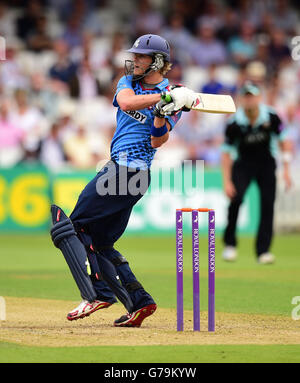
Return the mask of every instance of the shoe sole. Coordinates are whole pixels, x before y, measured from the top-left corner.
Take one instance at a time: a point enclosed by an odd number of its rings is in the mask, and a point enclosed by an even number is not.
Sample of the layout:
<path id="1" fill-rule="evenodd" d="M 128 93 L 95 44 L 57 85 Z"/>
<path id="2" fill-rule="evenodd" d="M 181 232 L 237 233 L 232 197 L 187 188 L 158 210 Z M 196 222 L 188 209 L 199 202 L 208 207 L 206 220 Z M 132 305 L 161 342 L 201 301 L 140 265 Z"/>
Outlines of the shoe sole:
<path id="1" fill-rule="evenodd" d="M 140 327 L 144 319 L 154 313 L 157 307 L 157 305 L 156 304 L 152 304 L 137 310 L 134 314 L 134 316 L 130 318 L 126 321 L 121 323 L 118 323 L 114 322 L 114 326 L 117 327 Z"/>
<path id="2" fill-rule="evenodd" d="M 92 310 L 87 313 L 82 313 L 82 314 L 78 316 L 72 317 L 68 315 L 67 318 L 70 321 L 81 319 L 82 319 L 89 316 L 96 311 L 102 309 L 110 307 L 113 304 L 109 304 L 105 302 L 106 303 L 102 303 L 97 306 Z"/>

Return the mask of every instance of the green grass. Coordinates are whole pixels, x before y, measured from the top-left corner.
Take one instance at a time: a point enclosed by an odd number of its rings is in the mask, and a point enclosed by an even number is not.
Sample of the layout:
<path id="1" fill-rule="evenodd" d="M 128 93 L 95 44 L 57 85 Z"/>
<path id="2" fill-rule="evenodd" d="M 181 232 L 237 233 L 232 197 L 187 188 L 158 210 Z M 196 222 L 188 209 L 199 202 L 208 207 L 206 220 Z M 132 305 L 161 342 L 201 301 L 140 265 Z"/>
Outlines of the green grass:
<path id="1" fill-rule="evenodd" d="M 217 239 L 216 280 L 216 306 L 218 311 L 232 313 L 245 313 L 290 315 L 292 297 L 300 294 L 300 258 L 298 254 L 300 243 L 299 235 L 288 235 L 286 236 L 277 236 L 274 241 L 273 251 L 277 258 L 275 265 L 258 265 L 253 254 L 253 239 L 247 237 L 241 238 L 239 248 L 239 260 L 234 263 L 227 263 L 222 260 L 220 255 L 222 247 L 220 238 Z M 50 299 L 71 300 L 77 300 L 79 294 L 61 253 L 53 246 L 48 236 L 40 235 L 35 236 L 23 235 L 1 235 L 0 239 L 1 247 L 0 260 L 1 264 L 0 275 L 0 295 L 31 297 Z M 145 238 L 140 237 L 125 237 L 115 246 L 128 260 L 137 277 L 151 293 L 162 307 L 170 308 L 175 306 L 176 301 L 175 274 L 175 247 L 174 238 L 170 237 Z M 192 309 L 192 292 L 191 243 L 190 238 L 185 238 L 184 244 L 185 290 L 185 303 L 186 309 Z M 202 237 L 200 243 L 200 280 L 203 309 L 207 303 L 207 238 Z"/>
<path id="2" fill-rule="evenodd" d="M 21 346 L 7 343 L 0 343 L 0 363 L 4 361 L 8 363 L 24 363 L 28 362 L 37 363 L 58 363 L 112 363 L 133 363 L 157 363 L 161 362 L 166 363 L 208 363 L 215 362 L 219 363 L 246 362 L 252 363 L 256 362 L 265 363 L 270 363 L 279 361 L 283 363 L 300 362 L 300 345 L 262 345 L 258 346 L 254 345 L 212 345 L 170 346 L 138 346 L 134 347 L 130 346 L 117 347 L 109 346 L 87 347 L 67 347 L 53 348 Z M 160 356 L 163 352 L 163 358 Z"/>
<path id="3" fill-rule="evenodd" d="M 222 240 L 217 238 L 216 247 L 217 251 L 216 268 L 216 308 L 217 312 L 281 315 L 290 317 L 293 307 L 291 303 L 292 297 L 300 295 L 300 259 L 299 255 L 300 241 L 299 235 L 277 235 L 274 239 L 272 250 L 276 256 L 276 263 L 272 265 L 258 265 L 255 260 L 253 238 L 241 237 L 239 245 L 239 257 L 236 263 L 227 263 L 221 260 Z M 79 296 L 77 289 L 60 252 L 54 248 L 48 235 L 14 235 L 0 235 L 1 250 L 0 255 L 0 296 L 32 297 L 48 299 L 77 300 Z M 175 258 L 175 237 L 135 237 L 129 236 L 121 239 L 116 247 L 128 260 L 138 279 L 154 297 L 160 307 L 174 308 L 176 303 Z M 159 346 L 139 347 L 130 348 L 130 361 L 135 355 L 137 362 L 157 361 L 158 355 L 163 355 L 165 362 L 187 361 L 191 362 L 212 361 L 271 361 L 299 361 L 300 350 L 299 346 L 286 345 L 258 346 L 251 345 L 221 346 L 161 346 L 160 352 L 156 351 Z M 39 347 L 25 347 L 5 343 L 0 345 L 0 361 L 62 361 L 87 361 L 126 362 L 128 347 L 113 347 L 59 348 L 51 349 Z M 185 291 L 185 309 L 192 309 L 191 237 L 184 239 Z M 203 310 L 207 308 L 207 238 L 203 236 L 200 241 L 201 297 Z"/>

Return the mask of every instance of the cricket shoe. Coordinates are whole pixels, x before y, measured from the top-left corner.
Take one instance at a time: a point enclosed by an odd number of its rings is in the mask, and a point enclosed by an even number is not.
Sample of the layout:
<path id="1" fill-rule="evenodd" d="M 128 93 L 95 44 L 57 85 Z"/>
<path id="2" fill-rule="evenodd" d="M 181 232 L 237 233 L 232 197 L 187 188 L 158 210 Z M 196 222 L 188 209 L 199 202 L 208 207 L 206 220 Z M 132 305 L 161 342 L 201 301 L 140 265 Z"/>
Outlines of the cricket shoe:
<path id="1" fill-rule="evenodd" d="M 116 327 L 140 327 L 144 319 L 154 313 L 158 305 L 154 304 L 149 305 L 141 308 L 137 310 L 132 313 L 127 313 L 127 314 L 120 317 L 119 319 L 115 320 L 114 325 Z"/>
<path id="2" fill-rule="evenodd" d="M 107 308 L 112 305 L 111 304 L 111 303 L 95 300 L 92 302 L 86 301 L 88 300 L 83 300 L 75 309 L 68 313 L 67 318 L 69 321 L 75 320 L 89 316 L 91 314 L 96 311 L 100 309 Z"/>
<path id="3" fill-rule="evenodd" d="M 236 260 L 237 256 L 237 252 L 236 247 L 232 246 L 226 246 L 223 251 L 222 256 L 222 258 L 226 261 L 232 262 Z"/>
<path id="4" fill-rule="evenodd" d="M 259 264 L 271 264 L 275 262 L 275 256 L 273 254 L 269 253 L 264 253 L 260 255 L 259 255 L 257 260 Z"/>

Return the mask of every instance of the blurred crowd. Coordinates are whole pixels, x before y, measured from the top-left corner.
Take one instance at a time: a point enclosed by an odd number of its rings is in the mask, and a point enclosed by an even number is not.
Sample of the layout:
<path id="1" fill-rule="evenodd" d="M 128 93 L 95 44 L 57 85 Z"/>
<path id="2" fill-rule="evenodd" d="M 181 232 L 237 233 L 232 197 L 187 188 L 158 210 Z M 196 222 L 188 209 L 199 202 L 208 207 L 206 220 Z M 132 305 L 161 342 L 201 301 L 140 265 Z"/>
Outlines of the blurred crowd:
<path id="1" fill-rule="evenodd" d="M 238 101 L 239 86 L 247 79 L 260 84 L 265 102 L 274 107 L 290 130 L 295 160 L 300 156 L 300 63 L 294 37 L 300 34 L 299 2 L 284 0 L 171 0 L 49 0 L 45 1 L 33 0 L 0 0 L 0 7 L 0 98 L 0 167 L 10 167 L 20 163 L 42 163 L 54 172 L 67 168 L 92 169 L 102 160 L 109 158 L 110 142 L 115 129 L 115 108 L 111 105 L 117 80 L 124 74 L 124 62 L 129 57 L 126 51 L 139 35 L 150 33 L 159 34 L 168 40 L 172 48 L 172 70 L 167 74 L 171 83 L 182 83 L 196 91 L 231 94 Z M 170 163 L 187 159 L 204 159 L 206 166 L 218 166 L 220 162 L 220 151 L 226 120 L 225 116 L 192 112 L 183 114 L 168 143 L 158 151 L 157 158 Z"/>

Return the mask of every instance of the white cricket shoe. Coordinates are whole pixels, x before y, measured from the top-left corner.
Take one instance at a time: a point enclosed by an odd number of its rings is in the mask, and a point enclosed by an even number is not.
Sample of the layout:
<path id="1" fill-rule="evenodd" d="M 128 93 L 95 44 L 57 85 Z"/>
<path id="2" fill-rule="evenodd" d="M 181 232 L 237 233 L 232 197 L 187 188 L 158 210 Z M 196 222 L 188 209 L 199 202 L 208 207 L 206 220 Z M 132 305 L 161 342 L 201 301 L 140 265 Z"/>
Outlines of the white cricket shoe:
<path id="1" fill-rule="evenodd" d="M 236 247 L 232 246 L 226 246 L 224 249 L 222 254 L 222 258 L 226 261 L 227 261 L 231 262 L 236 260 L 237 256 L 237 252 Z"/>
<path id="2" fill-rule="evenodd" d="M 261 264 L 271 264 L 275 262 L 275 256 L 273 254 L 269 253 L 265 253 L 261 254 L 258 258 L 258 263 Z"/>
<path id="3" fill-rule="evenodd" d="M 75 309 L 68 313 L 67 318 L 67 319 L 71 321 L 74 320 L 88 316 L 94 312 L 100 309 L 106 308 L 112 305 L 110 303 L 97 300 L 90 302 L 86 300 L 83 300 Z"/>

